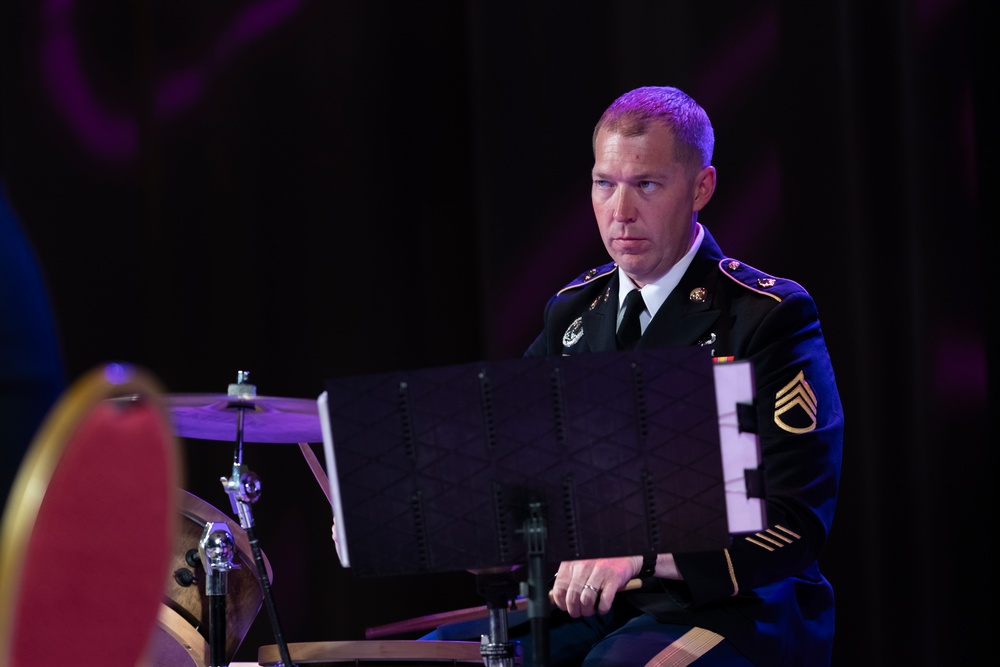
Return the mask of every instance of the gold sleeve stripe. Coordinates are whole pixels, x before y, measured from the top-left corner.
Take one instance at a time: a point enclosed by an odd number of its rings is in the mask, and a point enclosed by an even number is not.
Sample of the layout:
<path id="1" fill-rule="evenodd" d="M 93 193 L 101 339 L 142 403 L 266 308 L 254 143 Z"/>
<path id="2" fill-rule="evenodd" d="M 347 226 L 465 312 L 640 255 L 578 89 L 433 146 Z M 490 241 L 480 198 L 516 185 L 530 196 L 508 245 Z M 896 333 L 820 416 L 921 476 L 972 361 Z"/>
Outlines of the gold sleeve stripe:
<path id="1" fill-rule="evenodd" d="M 762 540 L 767 542 L 772 545 L 776 547 L 781 547 L 785 545 L 776 539 L 772 539 L 769 535 L 762 533 L 756 533 L 755 536 Z"/>
<path id="2" fill-rule="evenodd" d="M 764 532 L 755 533 L 754 536 L 746 536 L 745 538 L 748 542 L 771 551 L 791 544 L 796 540 L 801 539 L 801 536 L 781 525 L 776 525 L 772 528 L 769 528 Z"/>
<path id="3" fill-rule="evenodd" d="M 801 536 L 787 528 L 779 524 L 774 526 L 775 529 L 782 531 L 788 535 L 789 535 L 796 539 L 801 539 Z"/>
<path id="4" fill-rule="evenodd" d="M 733 586 L 733 591 L 732 596 L 736 596 L 739 591 L 739 586 L 735 574 L 730 555 L 728 549 L 724 549 L 724 554 L 726 558 L 727 563 L 729 572 Z"/>
<path id="5" fill-rule="evenodd" d="M 770 536 L 782 541 L 787 544 L 791 544 L 792 540 L 770 528 L 765 532 Z"/>
<path id="6" fill-rule="evenodd" d="M 751 537 L 744 538 L 749 542 L 765 549 L 769 551 L 775 551 L 774 548 L 756 540 Z"/>

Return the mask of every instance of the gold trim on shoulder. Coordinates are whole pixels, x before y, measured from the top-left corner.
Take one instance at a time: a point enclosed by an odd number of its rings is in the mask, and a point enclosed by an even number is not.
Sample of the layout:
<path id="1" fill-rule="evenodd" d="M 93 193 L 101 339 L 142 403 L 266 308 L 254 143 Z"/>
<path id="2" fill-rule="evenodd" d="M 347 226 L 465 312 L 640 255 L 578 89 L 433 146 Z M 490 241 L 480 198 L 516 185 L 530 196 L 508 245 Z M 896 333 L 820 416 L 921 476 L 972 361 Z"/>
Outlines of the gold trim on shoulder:
<path id="1" fill-rule="evenodd" d="M 557 297 L 567 291 L 583 287 L 596 279 L 610 274 L 617 270 L 617 265 L 613 263 L 611 264 L 591 269 L 579 276 L 570 283 L 561 288 L 556 294 Z M 603 272 L 601 268 L 607 268 Z"/>
<path id="2" fill-rule="evenodd" d="M 724 274 L 738 284 L 756 293 L 767 296 L 779 302 L 782 302 L 782 297 L 772 292 L 766 291 L 777 284 L 777 280 L 747 265 L 744 270 L 744 265 L 737 260 L 727 260 L 725 259 L 720 261 L 719 267 L 724 270 Z M 754 274 L 758 274 L 755 282 L 756 287 L 748 281 L 753 277 L 747 275 L 747 273 Z M 742 280 L 736 275 L 737 271 L 746 277 Z"/>

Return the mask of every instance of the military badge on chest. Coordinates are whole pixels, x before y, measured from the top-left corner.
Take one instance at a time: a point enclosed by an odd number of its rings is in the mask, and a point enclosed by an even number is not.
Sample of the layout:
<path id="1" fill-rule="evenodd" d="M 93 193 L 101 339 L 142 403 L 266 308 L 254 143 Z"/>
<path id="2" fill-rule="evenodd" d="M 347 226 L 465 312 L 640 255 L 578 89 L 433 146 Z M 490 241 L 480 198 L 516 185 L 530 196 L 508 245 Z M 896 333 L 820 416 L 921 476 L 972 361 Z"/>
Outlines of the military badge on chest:
<path id="1" fill-rule="evenodd" d="M 574 346 L 583 338 L 584 332 L 582 316 L 575 319 L 569 326 L 564 333 L 562 339 L 562 343 L 565 354 L 566 349 Z M 592 311 L 599 305 L 607 302 L 610 296 L 610 286 L 590 304 L 587 310 Z"/>
<path id="2" fill-rule="evenodd" d="M 583 336 L 583 322 L 582 317 L 579 317 L 572 322 L 565 332 L 562 339 L 562 343 L 564 347 L 571 347 L 577 344 Z"/>

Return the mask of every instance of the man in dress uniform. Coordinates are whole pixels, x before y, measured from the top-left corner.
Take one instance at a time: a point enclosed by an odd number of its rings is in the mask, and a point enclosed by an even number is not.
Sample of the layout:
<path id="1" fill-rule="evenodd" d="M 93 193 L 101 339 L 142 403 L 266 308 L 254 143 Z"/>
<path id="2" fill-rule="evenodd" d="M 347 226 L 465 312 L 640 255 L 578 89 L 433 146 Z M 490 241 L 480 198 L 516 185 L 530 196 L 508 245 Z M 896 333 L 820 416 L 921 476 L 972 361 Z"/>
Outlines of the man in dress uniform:
<path id="1" fill-rule="evenodd" d="M 525 354 L 531 357 L 636 348 L 703 346 L 710 356 L 752 361 L 759 412 L 759 436 L 766 479 L 768 528 L 756 534 L 735 536 L 728 548 L 696 553 L 666 553 L 560 563 L 551 594 L 558 611 L 551 624 L 551 665 L 802 665 L 829 665 L 834 631 L 834 591 L 816 563 L 831 528 L 841 465 L 843 413 L 813 298 L 796 282 L 770 276 L 724 254 L 698 217 L 716 188 L 716 172 L 711 163 L 715 135 L 705 111 L 683 91 L 668 87 L 643 87 L 622 95 L 604 112 L 593 134 L 592 202 L 599 230 L 612 262 L 583 274 L 550 299 L 544 310 L 544 329 Z M 635 577 L 644 581 L 641 590 L 622 590 Z"/>

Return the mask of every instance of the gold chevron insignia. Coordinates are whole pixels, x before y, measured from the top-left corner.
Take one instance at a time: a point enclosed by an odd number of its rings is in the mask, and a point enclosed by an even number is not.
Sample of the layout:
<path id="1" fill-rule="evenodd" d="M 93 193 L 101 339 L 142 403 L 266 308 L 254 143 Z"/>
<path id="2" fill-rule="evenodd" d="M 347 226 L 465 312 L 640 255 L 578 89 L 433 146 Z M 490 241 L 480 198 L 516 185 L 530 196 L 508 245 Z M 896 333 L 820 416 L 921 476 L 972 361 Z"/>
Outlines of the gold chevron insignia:
<path id="1" fill-rule="evenodd" d="M 818 402 L 814 392 L 804 375 L 804 371 L 800 371 L 794 379 L 777 392 L 775 401 L 774 422 L 780 428 L 788 432 L 798 434 L 805 433 L 815 430 L 817 423 L 817 416 Z"/>

